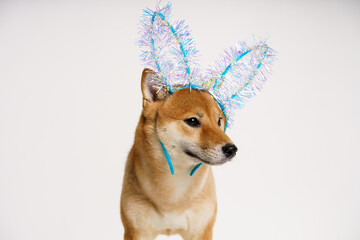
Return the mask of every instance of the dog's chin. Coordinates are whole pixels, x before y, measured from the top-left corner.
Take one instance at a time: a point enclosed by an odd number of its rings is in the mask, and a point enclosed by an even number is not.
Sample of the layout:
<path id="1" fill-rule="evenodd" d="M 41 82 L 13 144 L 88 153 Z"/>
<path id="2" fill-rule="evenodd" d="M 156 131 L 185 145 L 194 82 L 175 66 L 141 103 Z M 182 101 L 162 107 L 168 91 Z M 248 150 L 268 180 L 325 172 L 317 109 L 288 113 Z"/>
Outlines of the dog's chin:
<path id="1" fill-rule="evenodd" d="M 231 159 L 225 158 L 218 160 L 209 161 L 202 158 L 192 152 L 188 150 L 184 150 L 185 154 L 195 159 L 199 160 L 199 161 L 209 165 L 220 165 L 225 163 L 229 161 Z"/>

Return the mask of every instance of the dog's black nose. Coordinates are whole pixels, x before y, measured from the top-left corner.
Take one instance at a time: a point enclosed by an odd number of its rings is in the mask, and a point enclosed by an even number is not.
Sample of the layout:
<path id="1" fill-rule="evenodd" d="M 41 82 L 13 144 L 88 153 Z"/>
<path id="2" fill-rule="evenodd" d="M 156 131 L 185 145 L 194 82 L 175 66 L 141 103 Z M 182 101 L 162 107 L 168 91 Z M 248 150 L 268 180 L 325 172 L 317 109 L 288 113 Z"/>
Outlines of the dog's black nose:
<path id="1" fill-rule="evenodd" d="M 237 147 L 233 144 L 229 144 L 229 143 L 225 145 L 222 148 L 222 150 L 225 156 L 230 159 L 235 156 L 237 151 Z"/>

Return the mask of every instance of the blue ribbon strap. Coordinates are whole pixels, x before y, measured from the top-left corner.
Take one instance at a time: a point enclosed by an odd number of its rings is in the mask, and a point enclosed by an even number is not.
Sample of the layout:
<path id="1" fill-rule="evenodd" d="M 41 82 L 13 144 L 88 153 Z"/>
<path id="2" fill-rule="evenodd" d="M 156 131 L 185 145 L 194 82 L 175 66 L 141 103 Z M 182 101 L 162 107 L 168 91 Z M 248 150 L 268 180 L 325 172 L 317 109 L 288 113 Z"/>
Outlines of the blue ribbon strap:
<path id="1" fill-rule="evenodd" d="M 174 168 L 169 155 L 165 147 L 161 141 L 159 140 L 164 153 L 168 164 L 172 175 L 174 175 Z"/>

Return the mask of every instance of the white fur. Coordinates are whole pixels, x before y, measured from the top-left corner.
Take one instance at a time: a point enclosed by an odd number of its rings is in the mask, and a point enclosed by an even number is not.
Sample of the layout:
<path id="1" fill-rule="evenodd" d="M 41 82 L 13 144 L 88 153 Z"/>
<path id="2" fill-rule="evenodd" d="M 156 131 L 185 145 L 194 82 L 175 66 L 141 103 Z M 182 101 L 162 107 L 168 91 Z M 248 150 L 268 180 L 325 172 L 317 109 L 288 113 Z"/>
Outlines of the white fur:
<path id="1" fill-rule="evenodd" d="M 154 214 L 151 219 L 151 228 L 157 230 L 155 231 L 164 232 L 170 229 L 176 231 L 182 231 L 192 233 L 204 228 L 208 222 L 208 221 L 213 215 L 214 207 L 210 202 L 209 204 L 195 205 L 195 208 L 189 209 L 182 213 L 167 213 L 163 215 L 158 214 Z"/>

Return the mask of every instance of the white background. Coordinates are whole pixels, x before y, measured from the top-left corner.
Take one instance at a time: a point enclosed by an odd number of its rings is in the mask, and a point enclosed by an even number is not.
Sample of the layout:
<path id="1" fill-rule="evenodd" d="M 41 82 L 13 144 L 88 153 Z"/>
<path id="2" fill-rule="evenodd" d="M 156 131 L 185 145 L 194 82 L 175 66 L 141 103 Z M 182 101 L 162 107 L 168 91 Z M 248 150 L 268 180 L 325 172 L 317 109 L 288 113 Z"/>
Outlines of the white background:
<path id="1" fill-rule="evenodd" d="M 134 133 L 141 110 L 140 77 L 142 68 L 138 57 L 139 51 L 134 43 L 137 38 L 139 18 L 144 7 L 155 7 L 156 1 L 3 1 L 0 7 L 0 240 L 31 239 L 38 240 L 59 239 L 122 239 L 123 231 L 119 214 L 119 202 L 125 159 L 133 141 Z M 174 1 L 174 19 L 186 19 L 191 28 L 201 54 L 201 63 L 204 68 L 227 48 L 239 40 L 269 37 L 269 43 L 279 54 L 271 75 L 263 91 L 242 110 L 238 112 L 235 127 L 227 132 L 240 149 L 236 159 L 230 163 L 215 168 L 219 208 L 214 233 L 214 240 L 234 239 L 259 240 L 360 240 L 360 43 L 360 1 L 220 1 Z M 180 239 L 163 237 L 157 239 Z"/>

